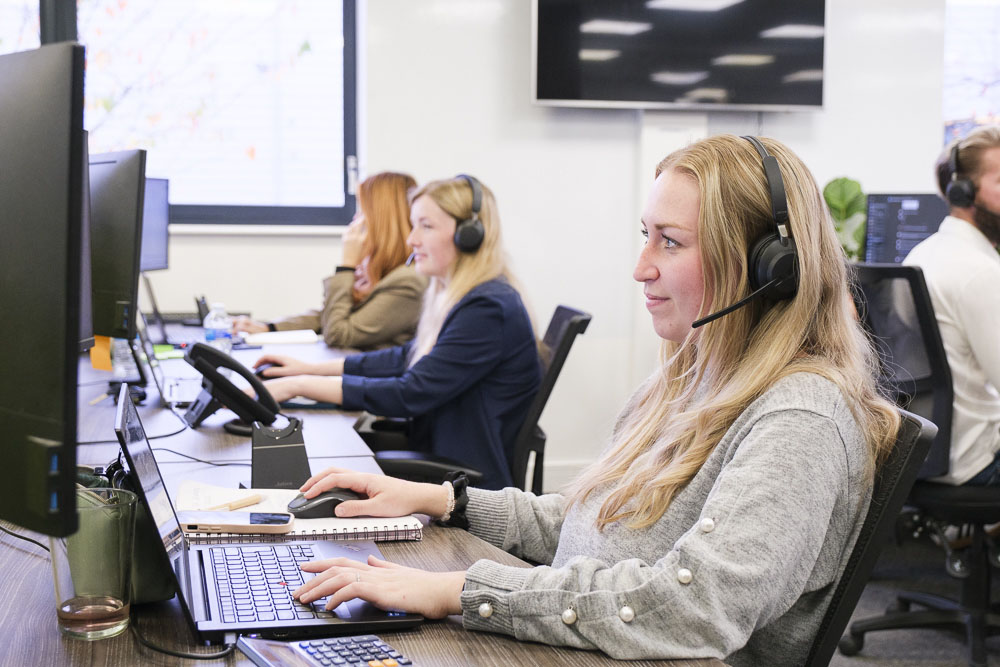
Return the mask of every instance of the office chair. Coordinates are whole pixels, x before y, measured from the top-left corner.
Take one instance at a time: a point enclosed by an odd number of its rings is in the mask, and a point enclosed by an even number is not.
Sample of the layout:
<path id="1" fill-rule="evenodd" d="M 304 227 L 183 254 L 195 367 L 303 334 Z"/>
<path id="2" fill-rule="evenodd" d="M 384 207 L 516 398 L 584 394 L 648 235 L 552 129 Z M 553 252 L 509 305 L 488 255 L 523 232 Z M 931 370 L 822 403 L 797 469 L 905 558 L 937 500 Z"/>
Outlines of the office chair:
<path id="1" fill-rule="evenodd" d="M 561 305 L 556 308 L 543 338 L 540 356 L 543 372 L 541 385 L 529 408 L 515 441 L 511 467 L 512 478 L 519 489 L 527 489 L 527 470 L 534 454 L 530 490 L 536 494 L 541 494 L 546 433 L 537 424 L 576 337 L 585 332 L 592 315 Z M 483 478 L 481 472 L 448 459 L 421 451 L 377 449 L 388 440 L 382 434 L 392 432 L 387 429 L 380 434 L 377 419 L 366 434 L 363 424 L 357 425 L 358 431 L 375 452 L 376 461 L 385 474 L 413 481 L 440 483 L 449 471 L 460 470 L 466 473 L 472 485 Z"/>
<path id="2" fill-rule="evenodd" d="M 805 664 L 809 667 L 824 667 L 828 665 L 866 584 L 880 552 L 892 532 L 897 517 L 925 459 L 938 430 L 934 424 L 914 414 L 900 410 L 902 419 L 893 450 L 876 474 L 868 511 L 846 566 L 839 579 L 829 607 L 825 613 Z"/>
<path id="3" fill-rule="evenodd" d="M 954 486 L 925 480 L 948 471 L 953 396 L 952 380 L 930 298 L 920 268 L 896 265 L 864 264 L 855 266 L 859 292 L 859 314 L 883 350 L 881 379 L 900 405 L 931 419 L 940 428 L 906 503 L 916 509 L 913 527 L 915 536 L 930 530 L 945 549 L 946 572 L 962 581 L 960 600 L 916 592 L 901 593 L 883 616 L 856 621 L 839 643 L 840 653 L 853 656 L 863 648 L 865 633 L 882 630 L 948 625 L 966 627 L 969 666 L 986 666 L 985 636 L 1000 629 L 1000 617 L 990 605 L 991 567 L 1000 566 L 996 544 L 985 532 L 984 525 L 1000 522 L 1000 488 Z M 961 551 L 952 548 L 943 530 L 947 525 L 967 525 L 972 527 L 971 546 Z M 926 609 L 910 610 L 912 603 Z"/>

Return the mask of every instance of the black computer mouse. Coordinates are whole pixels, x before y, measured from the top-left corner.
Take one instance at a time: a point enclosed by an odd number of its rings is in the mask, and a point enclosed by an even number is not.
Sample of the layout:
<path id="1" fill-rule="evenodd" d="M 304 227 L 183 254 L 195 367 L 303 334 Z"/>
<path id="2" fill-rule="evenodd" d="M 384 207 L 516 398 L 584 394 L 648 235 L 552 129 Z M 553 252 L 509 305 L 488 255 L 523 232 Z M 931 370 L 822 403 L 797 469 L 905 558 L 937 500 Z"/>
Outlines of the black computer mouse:
<path id="1" fill-rule="evenodd" d="M 327 518 L 335 516 L 334 511 L 335 507 L 345 500 L 357 500 L 363 497 L 349 489 L 336 487 L 307 500 L 301 493 L 288 503 L 287 510 L 297 518 Z"/>
<path id="2" fill-rule="evenodd" d="M 274 379 L 269 377 L 265 377 L 263 374 L 266 370 L 273 367 L 278 366 L 278 364 L 268 363 L 264 363 L 254 369 L 254 372 L 257 377 L 263 379 Z"/>

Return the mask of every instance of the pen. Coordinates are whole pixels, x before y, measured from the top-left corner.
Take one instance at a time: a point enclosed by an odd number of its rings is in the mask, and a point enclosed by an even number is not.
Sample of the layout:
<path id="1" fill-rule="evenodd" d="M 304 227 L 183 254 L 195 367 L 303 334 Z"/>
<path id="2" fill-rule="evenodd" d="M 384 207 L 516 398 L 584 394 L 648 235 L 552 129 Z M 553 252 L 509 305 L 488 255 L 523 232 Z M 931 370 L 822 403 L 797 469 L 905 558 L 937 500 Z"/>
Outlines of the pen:
<path id="1" fill-rule="evenodd" d="M 227 511 L 231 511 L 259 503 L 262 499 L 261 494 L 252 494 L 252 495 L 233 501 L 206 508 L 204 511 L 215 511 L 220 510 Z"/>

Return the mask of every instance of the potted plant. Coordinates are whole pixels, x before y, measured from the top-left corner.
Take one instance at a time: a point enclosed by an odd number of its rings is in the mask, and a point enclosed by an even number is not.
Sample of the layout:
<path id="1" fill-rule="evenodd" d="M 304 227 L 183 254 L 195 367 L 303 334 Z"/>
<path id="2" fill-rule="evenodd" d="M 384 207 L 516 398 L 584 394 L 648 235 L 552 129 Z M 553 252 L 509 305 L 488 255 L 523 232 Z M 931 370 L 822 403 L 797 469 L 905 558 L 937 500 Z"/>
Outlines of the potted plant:
<path id="1" fill-rule="evenodd" d="M 823 195 L 835 224 L 836 232 L 847 258 L 851 261 L 859 261 L 863 258 L 866 227 L 866 197 L 862 190 L 859 182 L 844 176 L 830 181 L 823 189 Z"/>

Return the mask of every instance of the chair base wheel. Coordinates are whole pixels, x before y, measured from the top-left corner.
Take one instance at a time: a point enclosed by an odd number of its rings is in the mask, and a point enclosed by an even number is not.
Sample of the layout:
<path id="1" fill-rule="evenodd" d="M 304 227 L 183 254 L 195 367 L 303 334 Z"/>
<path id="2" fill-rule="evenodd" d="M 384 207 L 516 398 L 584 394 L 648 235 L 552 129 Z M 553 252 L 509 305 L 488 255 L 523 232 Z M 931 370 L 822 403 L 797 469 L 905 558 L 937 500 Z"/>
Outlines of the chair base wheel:
<path id="1" fill-rule="evenodd" d="M 842 637 L 838 644 L 838 648 L 841 654 L 847 656 L 852 656 L 857 654 L 862 650 L 864 643 L 864 635 L 847 634 Z"/>

